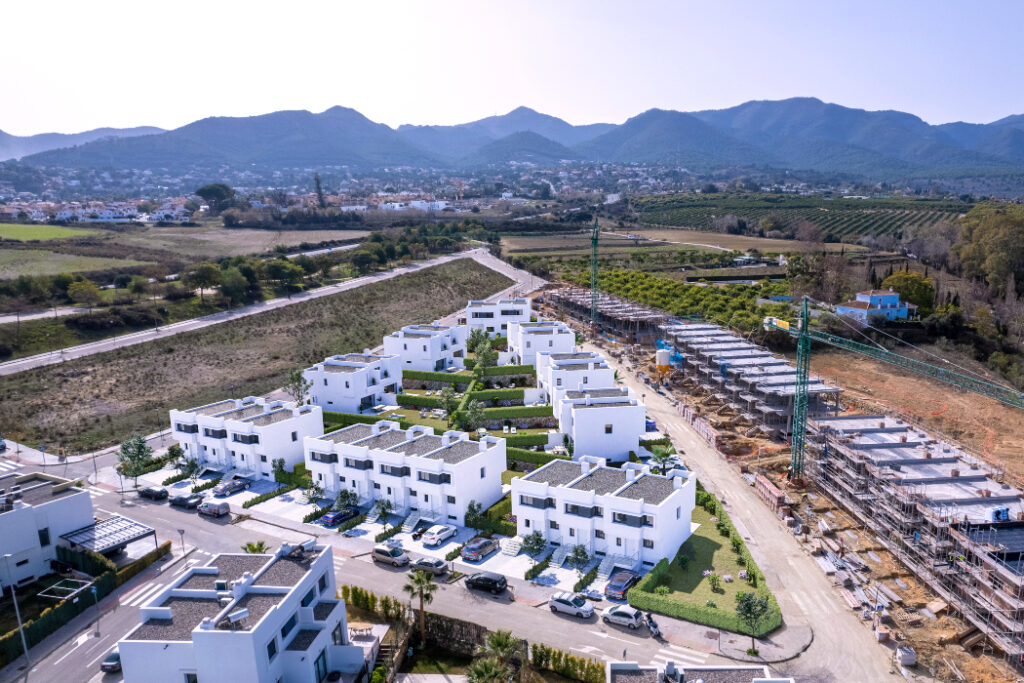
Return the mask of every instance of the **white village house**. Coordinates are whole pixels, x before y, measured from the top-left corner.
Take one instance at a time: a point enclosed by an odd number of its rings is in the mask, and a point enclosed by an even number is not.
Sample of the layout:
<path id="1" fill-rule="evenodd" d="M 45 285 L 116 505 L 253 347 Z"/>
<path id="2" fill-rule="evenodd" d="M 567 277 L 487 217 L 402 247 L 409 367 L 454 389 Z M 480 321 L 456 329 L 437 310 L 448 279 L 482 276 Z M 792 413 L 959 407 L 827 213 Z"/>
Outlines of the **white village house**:
<path id="1" fill-rule="evenodd" d="M 593 352 L 577 352 L 573 353 L 538 353 L 536 357 L 537 384 L 543 398 L 552 404 L 556 404 L 567 390 L 576 390 L 614 388 L 616 385 L 614 371 L 607 364 L 603 356 Z"/>
<path id="2" fill-rule="evenodd" d="M 488 436 L 473 442 L 465 432 L 451 431 L 435 436 L 432 428 L 419 426 L 402 430 L 396 422 L 380 421 L 374 424 L 355 424 L 318 437 L 307 437 L 304 444 L 306 466 L 314 481 L 323 486 L 327 495 L 334 496 L 343 488 L 356 492 L 363 505 L 383 498 L 390 501 L 395 512 L 408 517 L 407 524 L 423 519 L 443 523 L 464 524 L 466 510 L 471 500 L 480 503 L 485 510 L 502 497 L 501 474 L 506 468 L 506 439 Z"/>
<path id="3" fill-rule="evenodd" d="M 333 356 L 303 371 L 303 376 L 310 384 L 309 392 L 311 403 L 327 411 L 337 412 L 356 413 L 380 404 L 393 404 L 402 382 L 402 363 L 398 355 L 375 355 L 366 350 L 362 354 L 354 353 Z"/>
<path id="4" fill-rule="evenodd" d="M 487 332 L 489 336 L 508 336 L 509 324 L 530 322 L 532 313 L 530 299 L 523 297 L 512 299 L 505 299 L 497 301 L 472 300 L 468 302 L 465 312 L 465 323 L 469 330 L 482 329 Z"/>
<path id="5" fill-rule="evenodd" d="M 566 325 L 559 321 L 543 321 L 539 322 L 510 323 L 508 331 L 508 349 L 512 355 L 512 363 L 535 365 L 537 353 L 571 353 L 575 351 L 576 340 L 575 333 Z"/>
<path id="6" fill-rule="evenodd" d="M 572 440 L 574 457 L 587 455 L 605 458 L 610 461 L 621 462 L 628 460 L 630 452 L 637 453 L 640 439 L 645 433 L 646 423 L 646 408 L 627 387 L 573 390 L 565 391 L 554 406 L 554 412 L 559 421 L 559 430 Z"/>
<path id="7" fill-rule="evenodd" d="M 297 407 L 292 403 L 283 401 L 268 401 L 261 397 L 249 397 L 242 399 L 230 399 L 186 410 L 170 410 L 170 419 L 174 437 L 182 447 L 186 457 L 196 459 L 202 465 L 226 472 L 234 470 L 236 475 L 273 480 L 273 460 L 282 458 L 288 471 L 303 461 L 303 437 L 323 434 L 323 416 L 321 407 L 308 405 Z"/>
<path id="8" fill-rule="evenodd" d="M 409 325 L 383 338 L 384 354 L 401 357 L 402 370 L 427 371 L 444 371 L 450 368 L 461 368 L 466 355 L 466 345 L 467 331 L 465 326 L 446 326 L 436 323 L 420 325 Z"/>

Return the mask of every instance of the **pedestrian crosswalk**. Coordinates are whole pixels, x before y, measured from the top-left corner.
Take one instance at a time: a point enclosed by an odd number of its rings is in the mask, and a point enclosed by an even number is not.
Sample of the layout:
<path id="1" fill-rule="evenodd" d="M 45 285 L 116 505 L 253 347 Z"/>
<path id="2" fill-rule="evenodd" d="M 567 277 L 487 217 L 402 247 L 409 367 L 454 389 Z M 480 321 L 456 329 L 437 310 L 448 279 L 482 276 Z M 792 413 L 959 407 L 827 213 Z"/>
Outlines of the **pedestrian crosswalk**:
<path id="1" fill-rule="evenodd" d="M 803 614 L 809 616 L 813 615 L 820 616 L 833 614 L 838 612 L 841 609 L 836 600 L 829 596 L 816 595 L 797 591 L 793 591 L 788 593 Z"/>
<path id="2" fill-rule="evenodd" d="M 336 575 L 342 571 L 344 565 L 349 558 L 344 556 L 334 555 L 333 560 Z"/>
<path id="3" fill-rule="evenodd" d="M 700 665 L 705 664 L 709 656 L 708 654 L 673 644 L 667 644 L 667 646 L 660 649 L 650 662 L 650 666 L 664 668 L 668 662 L 672 662 L 678 667 L 683 668 L 687 666 Z"/>
<path id="4" fill-rule="evenodd" d="M 97 498 L 106 494 L 110 492 L 97 486 L 93 485 L 87 485 L 83 487 L 89 494 L 93 498 Z"/>
<path id="5" fill-rule="evenodd" d="M 6 460 L 2 460 L 0 463 L 0 475 L 9 473 L 13 473 L 21 468 L 21 464 L 11 461 Z"/>
<path id="6" fill-rule="evenodd" d="M 148 583 L 132 591 L 121 598 L 119 602 L 120 606 L 133 607 L 138 606 L 157 595 L 166 585 L 162 582 L 157 583 Z"/>

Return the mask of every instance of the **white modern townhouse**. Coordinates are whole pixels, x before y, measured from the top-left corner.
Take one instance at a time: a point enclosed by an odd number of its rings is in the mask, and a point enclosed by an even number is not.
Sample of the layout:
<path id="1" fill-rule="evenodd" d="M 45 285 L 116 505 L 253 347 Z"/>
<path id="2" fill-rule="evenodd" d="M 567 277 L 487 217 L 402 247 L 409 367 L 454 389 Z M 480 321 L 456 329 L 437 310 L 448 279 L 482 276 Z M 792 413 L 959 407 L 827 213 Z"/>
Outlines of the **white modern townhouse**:
<path id="1" fill-rule="evenodd" d="M 601 389 L 612 388 L 616 386 L 614 371 L 607 364 L 603 356 L 593 352 L 577 352 L 573 353 L 538 353 L 536 357 L 537 386 L 546 402 L 556 404 L 566 391 L 573 390 Z"/>
<path id="2" fill-rule="evenodd" d="M 504 438 L 485 436 L 474 442 L 465 432 L 449 431 L 437 436 L 430 427 L 416 426 L 402 430 L 396 422 L 380 421 L 373 424 L 355 424 L 318 437 L 308 437 L 304 444 L 306 466 L 312 477 L 332 497 L 344 488 L 355 492 L 363 505 L 383 498 L 390 501 L 396 513 L 407 517 L 406 526 L 412 526 L 421 519 L 441 523 L 463 524 L 467 507 L 472 500 L 487 509 L 502 497 L 501 475 L 506 465 L 506 447 Z"/>
<path id="3" fill-rule="evenodd" d="M 575 457 L 587 455 L 600 457 L 617 462 L 628 460 L 630 452 L 636 452 L 646 427 L 646 408 L 627 387 L 573 390 L 563 392 L 552 408 L 559 421 L 559 431 L 571 438 Z"/>
<path id="4" fill-rule="evenodd" d="M 259 683 L 321 683 L 333 672 L 340 672 L 345 680 L 357 680 L 377 654 L 377 637 L 358 639 L 349 632 L 344 601 L 336 597 L 335 573 L 331 545 L 317 545 L 313 539 L 301 545 L 284 544 L 275 554 L 219 554 L 203 566 L 191 566 L 139 607 L 141 623 L 118 642 L 124 680 L 128 683 L 197 683 L 201 681 L 231 681 Z"/>
<path id="5" fill-rule="evenodd" d="M 248 397 L 241 399 L 230 399 L 187 410 L 170 410 L 170 419 L 174 436 L 182 447 L 186 457 L 195 459 L 202 465 L 240 476 L 273 480 L 273 460 L 282 458 L 288 471 L 303 461 L 303 438 L 323 434 L 323 412 L 320 406 L 310 405 L 296 406 L 291 402 L 267 400 L 261 397 Z"/>
<path id="6" fill-rule="evenodd" d="M 523 297 L 493 301 L 473 300 L 469 301 L 465 311 L 465 323 L 469 330 L 482 329 L 487 332 L 489 336 L 507 336 L 510 324 L 515 323 L 530 323 L 532 313 L 530 299 Z"/>
<path id="7" fill-rule="evenodd" d="M 539 322 L 512 323 L 509 325 L 508 338 L 508 347 L 514 363 L 535 365 L 537 353 L 571 353 L 576 351 L 576 340 L 575 333 L 566 325 L 559 321 L 543 321 Z"/>
<path id="8" fill-rule="evenodd" d="M 401 390 L 402 376 L 402 363 L 398 355 L 376 355 L 366 350 L 361 354 L 355 353 L 333 356 L 305 370 L 302 375 L 310 384 L 309 394 L 312 404 L 320 407 L 325 411 L 357 413 L 381 404 L 394 404 L 396 394 Z"/>
<path id="9" fill-rule="evenodd" d="M 664 557 L 672 558 L 691 533 L 691 515 L 695 502 L 696 478 L 686 471 L 673 470 L 664 475 L 652 474 L 647 466 L 639 463 L 625 463 L 621 468 L 609 467 L 603 458 L 585 456 L 577 461 L 555 460 L 522 477 L 512 478 L 512 511 L 517 521 L 518 535 L 525 536 L 537 530 L 552 544 L 560 547 L 553 559 L 559 565 L 573 545 L 583 545 L 591 554 L 602 558 L 599 575 L 607 575 L 616 567 L 638 570 L 651 567 Z"/>
<path id="10" fill-rule="evenodd" d="M 42 473 L 17 474 L 10 473 L 0 477 L 0 557 L 11 555 L 0 562 L 0 581 L 3 585 L 27 583 L 52 572 L 50 562 L 56 559 L 56 547 L 60 536 L 93 524 L 94 513 L 89 492 L 75 486 L 74 481 Z"/>
<path id="11" fill-rule="evenodd" d="M 680 652 L 673 652 L 679 658 L 677 662 L 662 655 L 649 665 L 643 665 L 630 661 L 606 661 L 606 683 L 695 683 L 699 681 L 706 683 L 795 683 L 793 678 L 776 675 L 765 665 L 728 664 L 719 666 L 693 663 L 686 660 L 691 657 Z M 666 660 L 660 663 L 657 659 Z"/>
<path id="12" fill-rule="evenodd" d="M 410 325 L 383 338 L 384 355 L 399 356 L 403 370 L 428 371 L 445 371 L 450 368 L 462 368 L 466 353 L 467 330 L 465 326 L 445 326 L 435 322 L 434 324 Z"/>

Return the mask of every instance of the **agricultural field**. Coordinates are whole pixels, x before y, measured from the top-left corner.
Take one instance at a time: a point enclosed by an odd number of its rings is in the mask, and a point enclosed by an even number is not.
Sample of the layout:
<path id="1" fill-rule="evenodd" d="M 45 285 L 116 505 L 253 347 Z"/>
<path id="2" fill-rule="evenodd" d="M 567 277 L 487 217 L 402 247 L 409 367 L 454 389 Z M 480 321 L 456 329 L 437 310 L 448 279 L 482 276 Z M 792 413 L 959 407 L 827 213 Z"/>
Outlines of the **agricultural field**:
<path id="1" fill-rule="evenodd" d="M 294 246 L 306 243 L 318 243 L 324 241 L 362 239 L 370 233 L 365 230 L 272 230 L 236 228 L 229 229 L 213 224 L 205 224 L 199 227 L 147 227 L 114 236 L 119 244 L 149 249 L 172 251 L 186 257 L 206 259 L 262 253 L 274 250 L 278 246 Z"/>
<path id="2" fill-rule="evenodd" d="M 53 275 L 66 272 L 86 272 L 145 265 L 152 262 L 129 259 L 77 255 L 40 249 L 0 249 L 0 279 L 12 279 L 22 275 Z"/>
<path id="3" fill-rule="evenodd" d="M 0 223 L 0 240 L 28 241 L 33 240 L 43 241 L 73 237 L 81 237 L 97 234 L 98 230 L 82 228 L 74 228 L 50 225 L 16 224 Z"/>
<path id="4" fill-rule="evenodd" d="M 764 254 L 773 254 L 799 252 L 818 252 L 823 251 L 852 253 L 859 251 L 866 251 L 865 247 L 850 244 L 805 242 L 796 240 L 774 239 L 742 235 L 734 235 L 682 229 L 659 229 L 643 228 L 634 230 L 629 234 L 634 234 L 651 241 L 658 240 L 687 248 L 715 248 L 746 252 L 755 249 Z"/>
<path id="5" fill-rule="evenodd" d="M 147 433 L 166 426 L 167 409 L 196 406 L 224 398 L 263 394 L 282 385 L 288 372 L 323 359 L 327 355 L 377 347 L 383 335 L 403 325 L 434 320 L 452 312 L 471 298 L 482 298 L 511 285 L 511 280 L 469 259 L 462 259 L 356 289 L 163 339 L 8 376 L 0 386 L 0 434 L 31 444 L 62 445 L 78 452 L 116 443 L 133 433 Z"/>
<path id="6" fill-rule="evenodd" d="M 698 230 L 709 230 L 714 218 L 732 214 L 754 223 L 773 213 L 787 226 L 802 220 L 810 221 L 823 229 L 827 238 L 851 243 L 866 235 L 895 235 L 908 226 L 931 225 L 942 220 L 954 220 L 971 207 L 963 203 L 928 199 L 852 199 L 759 194 L 743 195 L 683 195 L 643 197 L 632 201 L 642 223 L 652 226 L 676 226 Z"/>

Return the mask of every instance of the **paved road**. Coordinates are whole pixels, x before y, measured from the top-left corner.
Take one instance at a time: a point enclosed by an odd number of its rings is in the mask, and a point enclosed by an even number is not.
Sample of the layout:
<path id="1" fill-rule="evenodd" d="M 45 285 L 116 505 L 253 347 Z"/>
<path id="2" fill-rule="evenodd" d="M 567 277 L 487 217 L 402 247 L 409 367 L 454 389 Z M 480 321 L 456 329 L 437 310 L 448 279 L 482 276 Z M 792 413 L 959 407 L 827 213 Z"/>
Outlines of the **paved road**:
<path id="1" fill-rule="evenodd" d="M 657 239 L 640 236 L 637 238 L 642 241 L 658 242 L 668 244 L 677 244 L 687 246 L 693 246 L 702 247 L 725 252 L 729 252 L 734 250 L 715 245 L 703 243 L 683 242 L 668 240 Z M 622 237 L 630 237 L 625 233 L 608 232 L 606 234 L 614 235 Z"/>
<path id="2" fill-rule="evenodd" d="M 291 305 L 297 303 L 331 295 L 459 259 L 471 258 L 484 265 L 516 279 L 520 288 L 529 288 L 531 279 L 539 281 L 524 271 L 519 271 L 491 255 L 485 249 L 473 249 L 386 271 L 296 294 L 288 298 L 279 298 L 168 325 L 151 330 L 141 331 L 86 344 L 0 363 L 0 376 L 13 374 L 35 368 L 59 363 L 69 360 L 159 339 Z"/>
<path id="3" fill-rule="evenodd" d="M 82 313 L 84 309 L 72 306 L 64 306 L 43 310 L 39 310 L 23 313 L 19 316 L 18 314 L 6 314 L 0 315 L 0 325 L 17 323 L 20 319 L 21 322 L 49 317 L 58 317 Z"/>

